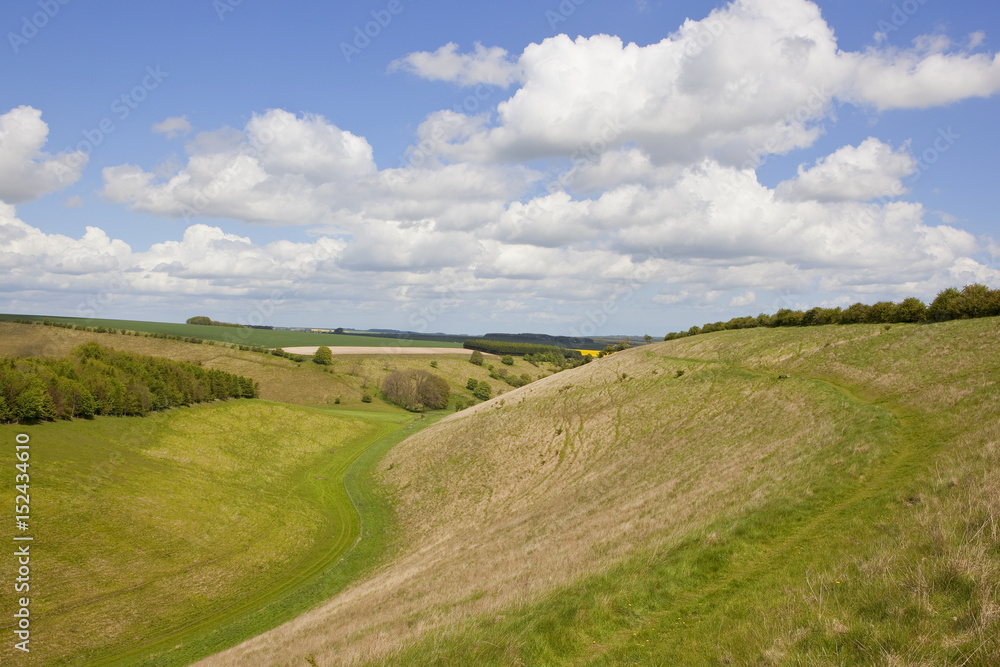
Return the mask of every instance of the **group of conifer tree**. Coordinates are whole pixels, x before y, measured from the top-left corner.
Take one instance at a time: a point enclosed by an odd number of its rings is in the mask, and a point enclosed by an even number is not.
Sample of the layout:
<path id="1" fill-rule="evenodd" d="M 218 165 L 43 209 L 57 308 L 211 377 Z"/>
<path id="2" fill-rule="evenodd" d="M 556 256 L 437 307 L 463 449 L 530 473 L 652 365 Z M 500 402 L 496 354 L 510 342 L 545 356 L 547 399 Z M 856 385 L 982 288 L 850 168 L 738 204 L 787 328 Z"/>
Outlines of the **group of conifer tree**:
<path id="1" fill-rule="evenodd" d="M 89 418 L 96 415 L 141 416 L 157 410 L 228 398 L 255 398 L 259 389 L 253 380 L 219 370 L 207 370 L 191 363 L 131 354 L 103 347 L 93 342 L 76 347 L 67 359 L 27 358 L 0 359 L 0 422 L 29 423 L 54 419 Z"/>

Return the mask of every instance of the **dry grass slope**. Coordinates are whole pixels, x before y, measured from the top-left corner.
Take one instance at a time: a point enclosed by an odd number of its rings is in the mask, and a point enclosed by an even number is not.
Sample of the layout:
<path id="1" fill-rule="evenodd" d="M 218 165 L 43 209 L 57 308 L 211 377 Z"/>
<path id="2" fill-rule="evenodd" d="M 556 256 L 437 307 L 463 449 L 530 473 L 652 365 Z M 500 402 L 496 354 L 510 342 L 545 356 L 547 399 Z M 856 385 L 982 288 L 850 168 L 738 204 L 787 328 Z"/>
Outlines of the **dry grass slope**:
<path id="1" fill-rule="evenodd" d="M 309 614 L 205 662 L 209 664 L 293 665 L 312 655 L 320 665 L 373 661 L 484 664 L 664 662 L 766 664 L 803 659 L 810 662 L 950 663 L 987 664 L 1000 659 L 998 508 L 1000 504 L 997 319 L 924 326 L 861 326 L 724 332 L 636 349 L 551 377 L 447 419 L 399 445 L 382 463 L 383 481 L 395 490 L 401 530 L 395 557 L 386 567 Z M 683 602 L 696 610 L 690 626 L 673 612 Z"/>

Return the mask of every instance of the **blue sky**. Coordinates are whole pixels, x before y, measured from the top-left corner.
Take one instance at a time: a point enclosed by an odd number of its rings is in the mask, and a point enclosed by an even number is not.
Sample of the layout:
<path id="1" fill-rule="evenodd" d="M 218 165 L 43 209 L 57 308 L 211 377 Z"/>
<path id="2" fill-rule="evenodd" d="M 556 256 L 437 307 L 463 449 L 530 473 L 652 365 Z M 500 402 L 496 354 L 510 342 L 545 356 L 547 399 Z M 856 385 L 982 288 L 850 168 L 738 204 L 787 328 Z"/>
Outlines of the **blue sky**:
<path id="1" fill-rule="evenodd" d="M 699 323 L 786 307 L 933 296 L 942 287 L 977 281 L 1000 286 L 997 235 L 1000 64 L 996 59 L 1000 6 L 987 2 L 746 0 L 739 2 L 515 2 L 475 5 L 455 2 L 277 3 L 243 0 L 126 3 L 37 0 L 0 6 L 0 77 L 0 311 L 178 321 L 194 315 L 267 324 L 398 328 L 434 331 L 539 331 L 562 334 L 663 333 Z"/>

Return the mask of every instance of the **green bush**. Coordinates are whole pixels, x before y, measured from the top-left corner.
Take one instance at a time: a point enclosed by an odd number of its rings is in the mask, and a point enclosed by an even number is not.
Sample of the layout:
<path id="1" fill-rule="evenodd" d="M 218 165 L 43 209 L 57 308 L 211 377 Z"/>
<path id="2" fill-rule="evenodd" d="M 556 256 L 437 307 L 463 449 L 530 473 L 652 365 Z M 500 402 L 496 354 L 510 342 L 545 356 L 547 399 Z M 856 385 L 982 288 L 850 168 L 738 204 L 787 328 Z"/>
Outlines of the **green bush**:
<path id="1" fill-rule="evenodd" d="M 447 407 L 450 395 L 450 389 L 448 384 L 445 380 L 426 371 L 412 369 L 391 372 L 383 381 L 381 389 L 386 400 L 411 411 L 421 411 L 427 409 L 443 409 Z"/>
<path id="2" fill-rule="evenodd" d="M 466 388 L 471 391 L 475 390 L 478 384 L 478 381 L 474 378 L 469 378 L 466 385 Z"/>
<path id="3" fill-rule="evenodd" d="M 514 365 L 514 360 L 512 356 L 510 355 L 504 355 L 501 359 L 501 363 L 505 365 L 512 366 Z"/>
<path id="4" fill-rule="evenodd" d="M 478 399 L 484 401 L 492 398 L 492 387 L 486 382 L 480 382 L 473 391 L 473 395 Z"/>
<path id="5" fill-rule="evenodd" d="M 469 358 L 469 362 L 475 365 L 482 366 L 484 362 L 484 357 L 482 353 L 478 350 L 474 350 Z"/>
<path id="6" fill-rule="evenodd" d="M 315 353 L 312 359 L 314 363 L 325 366 L 329 366 L 333 364 L 332 352 L 330 348 L 326 346 L 320 346 Z"/>

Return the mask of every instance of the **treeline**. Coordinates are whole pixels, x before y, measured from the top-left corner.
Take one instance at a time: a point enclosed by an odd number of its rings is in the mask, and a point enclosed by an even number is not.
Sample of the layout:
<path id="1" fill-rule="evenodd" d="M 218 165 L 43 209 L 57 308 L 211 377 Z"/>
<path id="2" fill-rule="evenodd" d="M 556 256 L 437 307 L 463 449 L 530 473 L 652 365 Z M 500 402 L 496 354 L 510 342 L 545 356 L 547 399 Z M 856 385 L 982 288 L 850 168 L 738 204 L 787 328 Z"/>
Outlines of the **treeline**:
<path id="1" fill-rule="evenodd" d="M 32 358 L 0 359 L 0 422 L 30 423 L 54 419 L 89 418 L 99 415 L 140 416 L 171 407 L 229 398 L 255 398 L 259 389 L 252 379 L 217 370 L 206 370 L 189 363 L 126 353 L 103 347 L 93 342 L 76 347 L 67 359 Z"/>
<path id="2" fill-rule="evenodd" d="M 488 333 L 483 336 L 483 339 L 489 340 L 531 344 L 573 349 L 578 348 L 589 349 L 597 344 L 594 338 L 574 338 L 566 336 L 555 336 L 544 334 L 537 334 L 523 333 L 519 334 L 497 333 Z"/>
<path id="3" fill-rule="evenodd" d="M 816 307 L 807 311 L 782 309 L 771 315 L 761 314 L 755 317 L 748 316 L 692 327 L 687 331 L 668 333 L 663 340 L 671 340 L 716 331 L 762 327 L 814 326 L 834 324 L 856 324 L 860 323 L 879 324 L 937 322 L 985 317 L 1000 316 L 1000 290 L 991 289 L 984 285 L 976 283 L 961 288 L 949 288 L 941 291 L 929 306 L 919 299 L 911 297 L 897 303 L 884 301 L 869 305 L 858 302 L 845 309 Z"/>
<path id="4" fill-rule="evenodd" d="M 195 316 L 186 320 L 186 324 L 193 325 L 200 325 L 215 326 L 239 328 L 244 328 L 244 325 L 233 323 L 215 321 L 206 316 Z"/>
<path id="5" fill-rule="evenodd" d="M 554 346 L 507 341 L 501 341 L 485 339 L 468 339 L 463 342 L 463 348 L 500 355 L 545 355 L 556 356 L 566 359 L 578 358 L 582 356 L 579 351 Z"/>

